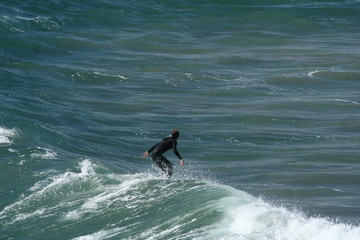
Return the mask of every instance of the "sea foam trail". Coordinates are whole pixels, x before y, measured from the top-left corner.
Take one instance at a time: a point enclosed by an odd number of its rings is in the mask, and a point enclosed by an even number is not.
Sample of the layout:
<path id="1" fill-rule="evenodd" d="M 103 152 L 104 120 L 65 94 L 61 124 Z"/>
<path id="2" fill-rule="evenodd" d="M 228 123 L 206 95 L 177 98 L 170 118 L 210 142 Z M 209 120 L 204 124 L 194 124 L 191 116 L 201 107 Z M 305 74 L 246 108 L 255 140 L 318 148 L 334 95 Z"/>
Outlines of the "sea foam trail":
<path id="1" fill-rule="evenodd" d="M 349 240 L 360 239 L 360 227 L 338 223 L 322 218 L 304 216 L 301 212 L 291 211 L 283 207 L 276 206 L 237 189 L 211 181 L 203 180 L 183 179 L 179 176 L 175 179 L 169 179 L 156 176 L 150 173 L 126 174 L 116 173 L 101 165 L 86 159 L 79 162 L 77 167 L 62 173 L 51 171 L 45 179 L 40 180 L 15 202 L 5 207 L 0 213 L 0 220 L 4 230 L 0 237 L 14 237 L 21 236 L 31 229 L 36 239 L 46 238 L 57 239 L 60 231 L 63 239 L 130 239 L 134 240 L 149 239 L 199 239 L 210 240 L 220 239 L 233 240 L 237 239 L 306 240 L 324 239 L 335 240 Z M 17 229 L 14 234 L 13 228 Z"/>

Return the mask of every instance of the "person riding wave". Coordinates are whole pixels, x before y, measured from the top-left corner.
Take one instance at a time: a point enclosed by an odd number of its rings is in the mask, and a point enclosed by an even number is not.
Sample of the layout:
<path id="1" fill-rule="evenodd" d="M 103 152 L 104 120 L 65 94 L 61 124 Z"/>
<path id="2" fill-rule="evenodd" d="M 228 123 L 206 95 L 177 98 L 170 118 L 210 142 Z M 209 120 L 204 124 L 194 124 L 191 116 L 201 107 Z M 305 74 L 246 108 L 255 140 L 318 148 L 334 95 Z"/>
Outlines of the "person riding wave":
<path id="1" fill-rule="evenodd" d="M 172 132 L 170 136 L 165 138 L 160 142 L 151 147 L 148 151 L 144 152 L 143 157 L 146 158 L 151 152 L 151 158 L 165 174 L 170 178 L 172 175 L 173 168 L 173 164 L 164 156 L 163 155 L 167 150 L 173 149 L 174 153 L 180 160 L 180 166 L 184 166 L 184 159 L 182 158 L 177 150 L 177 138 L 178 140 L 180 134 L 178 130 L 172 130 Z"/>

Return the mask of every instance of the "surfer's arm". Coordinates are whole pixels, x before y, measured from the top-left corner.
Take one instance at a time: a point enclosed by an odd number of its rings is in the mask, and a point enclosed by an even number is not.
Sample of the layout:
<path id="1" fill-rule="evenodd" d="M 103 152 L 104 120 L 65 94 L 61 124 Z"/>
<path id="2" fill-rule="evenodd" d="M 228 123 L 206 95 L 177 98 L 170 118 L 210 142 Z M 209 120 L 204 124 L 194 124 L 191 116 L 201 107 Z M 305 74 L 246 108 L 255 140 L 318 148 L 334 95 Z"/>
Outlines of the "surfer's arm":
<path id="1" fill-rule="evenodd" d="M 144 158 L 148 157 L 149 153 L 151 153 L 155 148 L 158 144 L 159 143 L 156 144 L 149 149 L 148 151 L 144 152 L 143 156 Z"/>
<path id="2" fill-rule="evenodd" d="M 173 150 L 175 154 L 180 160 L 180 166 L 183 166 L 184 164 L 184 159 L 182 158 L 177 150 L 176 145 L 177 147 L 177 143 L 175 141 L 173 145 Z"/>
<path id="3" fill-rule="evenodd" d="M 150 153 L 152 152 L 159 143 L 156 144 L 150 148 L 147 152 Z"/>
<path id="4" fill-rule="evenodd" d="M 182 158 L 178 152 L 176 148 L 174 148 L 174 152 L 177 157 L 181 160 Z"/>
<path id="5" fill-rule="evenodd" d="M 176 156 L 181 160 L 182 160 L 182 158 L 177 150 L 177 146 L 176 148 L 177 144 L 175 141 L 173 144 L 173 150 Z"/>

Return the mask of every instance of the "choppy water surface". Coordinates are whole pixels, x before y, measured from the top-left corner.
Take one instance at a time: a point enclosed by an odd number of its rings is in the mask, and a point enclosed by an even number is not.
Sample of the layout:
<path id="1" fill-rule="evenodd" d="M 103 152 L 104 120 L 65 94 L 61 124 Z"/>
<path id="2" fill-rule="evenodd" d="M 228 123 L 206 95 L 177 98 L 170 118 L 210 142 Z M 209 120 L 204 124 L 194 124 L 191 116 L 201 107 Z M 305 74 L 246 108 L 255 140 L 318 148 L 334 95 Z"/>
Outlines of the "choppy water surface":
<path id="1" fill-rule="evenodd" d="M 0 239 L 305 239 L 360 239 L 359 217 L 360 179 L 359 161 L 360 73 L 359 55 L 360 22 L 359 1 L 222 1 L 52 1 L 7 1 L 0 3 L 0 197 Z M 163 177 L 150 160 L 141 158 L 142 153 L 175 128 L 181 131 L 177 149 L 186 160 L 185 168 L 181 168 L 172 152 L 166 155 L 176 165 L 174 177 L 170 180 Z"/>

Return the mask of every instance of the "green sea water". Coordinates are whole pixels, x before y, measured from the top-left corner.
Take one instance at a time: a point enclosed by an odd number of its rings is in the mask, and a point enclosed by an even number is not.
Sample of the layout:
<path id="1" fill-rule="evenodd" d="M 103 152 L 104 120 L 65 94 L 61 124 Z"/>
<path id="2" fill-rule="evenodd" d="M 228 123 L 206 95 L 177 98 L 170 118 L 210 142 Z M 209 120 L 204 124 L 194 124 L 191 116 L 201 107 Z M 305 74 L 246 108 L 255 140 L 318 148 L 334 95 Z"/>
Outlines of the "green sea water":
<path id="1" fill-rule="evenodd" d="M 279 240 L 342 239 L 353 240 L 360 239 L 360 149 L 360 14 L 360 2 L 355 0 L 323 1 L 291 0 L 251 1 L 114 1 L 100 0 L 78 1 L 22 1 L 0 1 L 0 239 L 204 239 Z M 142 158 L 142 153 L 169 134 L 172 129 L 179 129 L 178 150 L 185 159 L 185 166 L 180 168 L 177 157 L 170 152 L 165 155 L 175 164 L 174 175 L 170 180 L 164 177 L 151 160 Z"/>

